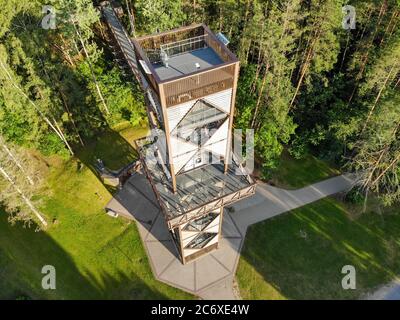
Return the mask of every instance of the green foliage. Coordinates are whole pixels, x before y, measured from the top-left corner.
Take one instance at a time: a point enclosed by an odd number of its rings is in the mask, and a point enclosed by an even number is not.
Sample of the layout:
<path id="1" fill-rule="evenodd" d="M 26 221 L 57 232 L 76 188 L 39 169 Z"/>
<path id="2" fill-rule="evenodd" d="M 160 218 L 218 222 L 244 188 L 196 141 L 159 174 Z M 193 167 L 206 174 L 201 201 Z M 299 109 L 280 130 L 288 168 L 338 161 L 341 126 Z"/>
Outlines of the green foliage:
<path id="1" fill-rule="evenodd" d="M 24 229 L 20 224 L 13 227 L 8 224 L 4 212 L 0 208 L 0 270 L 7 270 L 7 277 L 0 278 L 0 299 L 12 299 L 22 295 L 38 299 L 192 299 L 191 295 L 161 283 L 153 277 L 148 260 L 135 224 L 119 219 L 110 219 L 104 212 L 104 205 L 112 197 L 90 168 L 93 162 L 78 167 L 78 161 L 74 159 L 52 161 L 50 157 L 45 159 L 52 164 L 52 169 L 47 178 L 47 183 L 54 192 L 51 196 L 44 196 L 42 210 L 53 222 L 45 232 L 34 232 L 34 228 Z M 85 149 L 85 157 L 78 155 L 85 162 L 100 155 L 106 164 L 114 161 L 116 169 L 126 164 L 125 160 L 137 157 L 135 151 L 117 131 L 112 134 L 99 135 L 97 142 L 90 145 Z M 57 272 L 57 290 L 43 290 L 41 286 L 42 275 L 40 271 L 44 264 L 52 264 L 61 272 Z M 143 134 L 142 130 L 135 135 Z"/>
<path id="2" fill-rule="evenodd" d="M 268 174 L 268 169 L 276 167 L 281 153 L 283 149 L 283 144 L 288 143 L 290 135 L 294 133 L 295 125 L 292 121 L 291 117 L 283 115 L 284 110 L 284 105 L 278 105 L 279 100 L 274 103 L 264 107 L 259 114 L 259 118 L 257 119 L 259 123 L 258 127 L 255 131 L 255 147 L 257 154 L 263 159 L 262 164 L 264 171 L 264 175 Z M 237 97 L 238 114 L 236 120 L 237 127 L 244 129 L 248 128 L 255 111 L 257 103 L 257 98 L 256 93 L 251 93 L 252 89 L 255 65 L 250 64 L 243 69 L 238 86 Z"/>
<path id="3" fill-rule="evenodd" d="M 299 160 L 303 158 L 308 154 L 310 153 L 308 142 L 304 137 L 300 137 L 296 136 L 291 142 L 289 150 L 290 155 L 294 157 L 295 159 Z"/>
<path id="4" fill-rule="evenodd" d="M 286 189 L 297 189 L 302 188 L 340 174 L 340 172 L 333 164 L 315 157 L 310 154 L 303 154 L 300 159 L 294 158 L 291 153 L 290 153 L 285 150 L 282 153 L 279 164 L 276 169 L 272 170 L 269 179 L 270 182 L 279 187 Z"/>
<path id="5" fill-rule="evenodd" d="M 145 114 L 142 95 L 137 88 L 132 89 L 130 84 L 123 80 L 115 67 L 104 51 L 95 40 L 99 40 L 94 32 L 94 26 L 99 22 L 99 14 L 90 0 L 77 0 L 72 1 L 56 0 L 46 3 L 55 6 L 57 15 L 57 30 L 45 30 L 39 27 L 42 16 L 39 2 L 10 1 L 16 10 L 8 10 L 8 4 L 0 16 L 1 34 L 0 58 L 6 69 L 0 69 L 0 132 L 10 141 L 37 149 L 46 154 L 55 154 L 66 155 L 66 144 L 48 123 L 52 123 L 68 142 L 75 146 L 94 136 L 109 124 L 113 125 L 122 120 L 128 120 L 134 125 L 144 124 Z M 101 91 L 111 112 L 107 113 L 97 91 L 97 84 Z M 12 76 L 12 82 L 9 78 L 7 72 Z"/>
<path id="6" fill-rule="evenodd" d="M 50 132 L 42 137 L 41 138 L 38 142 L 38 150 L 42 152 L 45 155 L 49 155 L 56 154 L 64 158 L 68 158 L 68 152 L 65 148 L 63 144 L 61 144 L 58 136 L 54 133 Z"/>
<path id="7" fill-rule="evenodd" d="M 350 203 L 353 204 L 361 205 L 365 200 L 365 195 L 359 190 L 355 188 L 356 189 L 353 189 L 349 192 L 346 195 L 345 200 Z"/>
<path id="8" fill-rule="evenodd" d="M 135 2 L 136 15 L 139 22 L 139 29 L 143 32 L 149 33 L 153 33 L 157 31 L 166 31 L 180 26 L 185 21 L 186 17 L 183 11 L 183 6 L 181 1 L 159 0 L 160 1 L 144 0 L 139 0 Z"/>
<path id="9" fill-rule="evenodd" d="M 114 66 L 107 66 L 106 61 L 100 59 L 95 65 L 95 71 L 98 82 L 110 112 L 110 115 L 106 115 L 107 122 L 111 126 L 115 125 L 123 121 L 129 121 L 134 126 L 142 126 L 146 124 L 147 115 L 145 111 L 144 99 L 141 90 L 137 84 L 134 84 L 123 79 L 118 68 Z M 78 67 L 81 74 L 85 76 L 87 80 L 87 85 L 93 96 L 96 96 L 96 89 L 94 85 L 90 80 L 91 75 L 87 63 L 81 63 Z M 108 72 L 105 68 L 111 68 Z"/>
<path id="10" fill-rule="evenodd" d="M 398 180 L 398 134 L 394 123 L 399 86 L 400 32 L 396 27 L 400 8 L 397 1 L 354 1 L 357 12 L 356 30 L 343 30 L 342 0 L 280 1 L 243 0 L 237 1 L 158 1 L 140 0 L 133 3 L 137 35 L 165 30 L 196 22 L 208 23 L 215 31 L 223 31 L 230 40 L 229 48 L 240 58 L 242 66 L 237 93 L 235 127 L 243 129 L 252 128 L 255 134 L 255 150 L 262 163 L 264 177 L 270 176 L 270 169 L 277 168 L 282 151 L 286 146 L 294 157 L 301 158 L 310 152 L 344 165 L 350 170 L 372 173 L 373 178 L 366 177 L 365 189 L 381 193 L 387 204 L 398 200 L 398 190 L 395 186 Z M 89 141 L 100 132 L 123 121 L 128 121 L 135 126 L 146 126 L 146 117 L 142 94 L 138 88 L 127 81 L 116 68 L 101 36 L 98 12 L 90 0 L 53 0 L 49 3 L 57 8 L 58 21 L 56 30 L 44 30 L 37 27 L 43 15 L 36 9 L 42 5 L 42 1 L 12 1 L 6 3 L 0 14 L 0 57 L 13 79 L 13 84 L 0 69 L 0 131 L 9 141 L 38 149 L 47 154 L 65 154 L 67 140 L 76 151 L 77 146 Z M 29 101 L 35 103 L 44 115 L 39 114 Z M 54 130 L 44 116 L 59 129 Z M 14 87 L 18 85 L 26 97 Z"/>

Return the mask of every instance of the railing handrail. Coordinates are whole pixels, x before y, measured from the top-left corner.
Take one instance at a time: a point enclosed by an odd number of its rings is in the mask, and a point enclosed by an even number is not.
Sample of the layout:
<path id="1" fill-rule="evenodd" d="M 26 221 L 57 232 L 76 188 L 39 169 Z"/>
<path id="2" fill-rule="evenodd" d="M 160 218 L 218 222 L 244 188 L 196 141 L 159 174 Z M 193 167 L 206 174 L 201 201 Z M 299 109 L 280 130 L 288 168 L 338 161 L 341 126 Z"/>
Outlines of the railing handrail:
<path id="1" fill-rule="evenodd" d="M 232 65 L 233 65 L 238 62 L 236 61 L 234 62 L 225 62 L 221 64 L 214 66 L 209 67 L 204 69 L 200 71 L 196 71 L 186 74 L 182 76 L 182 75 L 167 79 L 161 80 L 160 84 L 164 85 L 167 84 L 181 80 L 183 80 L 206 73 L 223 68 Z"/>
<path id="2" fill-rule="evenodd" d="M 151 75 L 154 79 L 158 86 L 194 76 L 195 75 L 199 75 L 210 71 L 215 70 L 237 63 L 239 60 L 214 34 L 204 23 L 178 28 L 164 32 L 154 34 L 145 36 L 139 37 L 132 39 L 133 44 L 138 53 L 146 63 L 151 71 Z M 202 27 L 204 32 L 202 35 L 193 37 L 193 38 L 200 37 L 205 37 L 203 38 L 209 37 L 211 41 L 217 44 L 220 48 L 230 59 L 230 60 L 214 66 L 211 66 L 200 71 L 194 71 L 190 73 L 183 75 L 179 75 L 175 77 L 170 78 L 161 80 L 151 62 L 150 62 L 141 45 L 142 41 L 157 37 L 161 37 L 169 34 L 187 31 L 201 27 Z M 172 43 L 175 43 L 181 41 L 186 41 L 189 39 L 182 39 Z M 219 53 L 216 54 L 220 55 Z"/>
<path id="3" fill-rule="evenodd" d="M 199 24 L 192 24 L 187 26 L 175 28 L 175 29 L 170 30 L 162 32 L 154 33 L 151 34 L 138 37 L 134 38 L 137 39 L 139 41 L 141 41 L 146 40 L 152 38 L 165 36 L 172 33 L 182 32 L 194 29 L 201 27 L 203 27 L 203 24 L 201 23 L 197 23 Z"/>
<path id="4" fill-rule="evenodd" d="M 165 50 L 167 50 L 176 46 L 179 46 L 178 43 L 184 42 L 201 41 L 197 39 L 205 38 L 209 34 L 204 34 L 202 35 L 193 37 L 181 40 L 175 41 L 170 43 L 162 44 L 160 45 L 160 49 Z M 175 46 L 170 46 L 173 45 Z"/>

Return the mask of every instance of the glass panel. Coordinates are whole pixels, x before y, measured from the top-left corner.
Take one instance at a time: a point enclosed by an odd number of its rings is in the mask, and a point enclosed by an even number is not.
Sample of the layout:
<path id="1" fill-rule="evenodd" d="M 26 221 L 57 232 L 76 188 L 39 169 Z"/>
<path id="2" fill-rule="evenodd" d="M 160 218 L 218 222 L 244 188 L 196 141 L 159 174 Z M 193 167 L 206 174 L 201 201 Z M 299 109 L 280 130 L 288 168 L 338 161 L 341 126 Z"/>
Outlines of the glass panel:
<path id="1" fill-rule="evenodd" d="M 187 249 L 200 249 L 206 246 L 206 244 L 210 242 L 212 238 L 213 238 L 218 235 L 214 233 L 203 233 L 199 235 L 194 239 L 184 248 Z"/>
<path id="2" fill-rule="evenodd" d="M 174 241 L 176 246 L 178 247 L 176 248 L 180 248 L 180 240 L 181 242 L 180 238 L 179 229 L 178 227 L 170 231 L 171 236 L 172 234 L 173 241 Z"/>
<path id="3" fill-rule="evenodd" d="M 195 104 L 179 123 L 176 128 L 172 131 L 172 135 L 176 136 L 188 142 L 196 143 L 199 146 L 203 145 L 222 124 L 229 115 L 199 99 Z"/>
<path id="4" fill-rule="evenodd" d="M 189 231 L 201 231 L 205 229 L 218 215 L 217 213 L 211 213 L 207 215 L 199 218 L 191 222 L 184 227 L 184 230 Z"/>

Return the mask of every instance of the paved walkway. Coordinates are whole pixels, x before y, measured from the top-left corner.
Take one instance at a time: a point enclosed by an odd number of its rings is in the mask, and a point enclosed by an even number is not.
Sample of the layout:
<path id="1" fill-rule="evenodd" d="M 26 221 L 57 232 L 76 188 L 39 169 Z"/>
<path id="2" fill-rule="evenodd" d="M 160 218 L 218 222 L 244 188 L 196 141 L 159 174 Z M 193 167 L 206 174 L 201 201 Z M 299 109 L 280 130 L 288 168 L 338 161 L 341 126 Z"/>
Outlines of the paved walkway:
<path id="1" fill-rule="evenodd" d="M 286 190 L 270 186 L 264 183 L 259 182 L 254 196 L 245 199 L 233 205 L 235 210 L 232 214 L 225 210 L 222 228 L 222 235 L 219 248 L 215 251 L 183 266 L 177 256 L 176 250 L 150 185 L 146 178 L 141 174 L 135 174 L 128 181 L 123 188 L 110 202 L 106 207 L 125 217 L 136 220 L 139 232 L 147 252 L 154 276 L 159 280 L 168 284 L 199 296 L 204 299 L 236 299 L 233 287 L 233 281 L 247 229 L 250 225 L 270 218 L 333 194 L 347 190 L 352 186 L 352 177 L 343 175 L 320 182 L 298 190 Z"/>
<path id="2" fill-rule="evenodd" d="M 372 294 L 365 297 L 365 299 L 370 300 L 400 300 L 400 279 L 395 279 L 395 280 L 388 284 L 380 288 Z"/>
<path id="3" fill-rule="evenodd" d="M 233 205 L 235 209 L 233 217 L 243 232 L 251 225 L 273 217 L 277 215 L 294 209 L 316 201 L 325 197 L 350 189 L 353 182 L 351 175 L 341 175 L 311 185 L 297 190 L 287 190 L 271 186 L 260 181 L 257 185 L 257 191 L 255 195 Z"/>

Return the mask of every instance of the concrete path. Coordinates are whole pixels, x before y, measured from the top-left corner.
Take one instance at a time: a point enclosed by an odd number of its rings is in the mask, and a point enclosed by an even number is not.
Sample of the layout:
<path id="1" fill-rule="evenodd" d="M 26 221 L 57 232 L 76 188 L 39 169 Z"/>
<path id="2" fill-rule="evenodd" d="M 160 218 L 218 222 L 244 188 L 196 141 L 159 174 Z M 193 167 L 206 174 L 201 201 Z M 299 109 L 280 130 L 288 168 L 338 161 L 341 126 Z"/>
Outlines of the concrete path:
<path id="1" fill-rule="evenodd" d="M 287 190 L 271 186 L 263 182 L 258 182 L 255 195 L 238 202 L 232 206 L 236 210 L 230 216 L 241 234 L 245 237 L 248 227 L 251 225 L 273 217 L 321 199 L 325 197 L 349 190 L 352 186 L 354 182 L 352 175 L 340 175 L 311 185 L 297 190 Z M 224 296 L 221 292 L 211 285 L 207 290 L 203 291 L 201 297 L 209 299 L 223 299 L 229 295 L 231 297 L 235 295 L 232 291 Z M 239 256 L 244 242 L 243 240 L 240 245 Z M 234 268 L 233 277 L 236 271 L 238 259 Z"/>
<path id="2" fill-rule="evenodd" d="M 364 298 L 367 300 L 400 300 L 400 279 L 395 279 L 395 280 L 388 284 L 380 288 L 372 294 Z"/>
<path id="3" fill-rule="evenodd" d="M 250 225 L 270 218 L 333 194 L 348 190 L 352 185 L 353 181 L 351 177 L 343 175 L 320 182 L 298 190 L 286 190 L 270 186 L 260 181 L 257 186 L 256 194 L 233 205 L 235 210 L 232 214 L 225 210 L 222 228 L 222 235 L 218 249 L 185 265 L 181 264 L 161 212 L 150 185 L 146 178 L 141 174 L 135 174 L 128 181 L 123 188 L 110 202 L 106 208 L 130 219 L 136 220 L 139 232 L 147 252 L 154 276 L 161 281 L 196 295 L 204 299 L 236 299 L 233 281 L 247 229 Z"/>
<path id="4" fill-rule="evenodd" d="M 280 214 L 297 208 L 316 201 L 325 197 L 350 189 L 353 183 L 352 175 L 341 175 L 311 185 L 297 190 L 287 190 L 271 186 L 262 182 L 258 182 L 255 195 L 233 205 L 235 212 L 232 216 L 244 235 L 246 228 L 251 225 L 273 217 Z"/>

